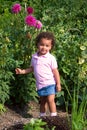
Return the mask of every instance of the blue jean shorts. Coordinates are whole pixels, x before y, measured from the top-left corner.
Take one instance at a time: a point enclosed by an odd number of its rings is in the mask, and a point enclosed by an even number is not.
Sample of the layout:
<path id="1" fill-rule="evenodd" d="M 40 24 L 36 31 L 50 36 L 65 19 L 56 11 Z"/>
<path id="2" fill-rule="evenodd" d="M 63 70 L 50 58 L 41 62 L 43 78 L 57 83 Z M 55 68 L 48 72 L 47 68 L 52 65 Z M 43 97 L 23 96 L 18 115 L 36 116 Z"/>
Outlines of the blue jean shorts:
<path id="1" fill-rule="evenodd" d="M 56 85 L 54 84 L 52 85 L 50 85 L 43 88 L 37 91 L 38 95 L 41 96 L 47 96 L 52 94 L 56 94 L 57 90 L 56 92 Z"/>

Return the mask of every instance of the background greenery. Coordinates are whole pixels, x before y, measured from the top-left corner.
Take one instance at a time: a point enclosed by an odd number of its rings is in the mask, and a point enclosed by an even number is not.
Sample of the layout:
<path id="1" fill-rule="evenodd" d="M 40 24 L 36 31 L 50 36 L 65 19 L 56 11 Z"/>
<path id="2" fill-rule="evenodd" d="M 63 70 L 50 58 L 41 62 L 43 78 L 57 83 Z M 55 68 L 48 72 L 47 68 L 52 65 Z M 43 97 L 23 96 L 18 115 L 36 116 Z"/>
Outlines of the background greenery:
<path id="1" fill-rule="evenodd" d="M 52 50 L 52 54 L 56 56 L 57 62 L 58 62 L 59 70 L 61 76 L 62 92 L 58 93 L 56 97 L 56 104 L 59 105 L 63 105 L 66 101 L 69 106 L 71 106 L 74 88 L 78 95 L 79 103 L 84 99 L 84 100 L 87 100 L 87 4 L 86 0 L 53 0 L 55 1 L 49 0 L 31 0 L 20 0 L 16 1 L 0 0 L 0 103 L 7 103 L 5 102 L 22 104 L 27 102 L 32 99 L 37 100 L 38 98 L 36 91 L 35 84 L 35 80 L 33 74 L 21 75 L 16 75 L 15 72 L 15 68 L 18 67 L 25 68 L 29 66 L 30 64 L 31 55 L 35 52 L 35 44 L 34 40 L 37 34 L 41 31 L 50 31 L 54 33 L 56 40 L 56 45 L 53 51 Z M 12 14 L 11 9 L 12 5 L 16 3 L 20 3 L 22 7 L 22 11 L 25 7 L 25 3 L 29 6 L 33 7 L 34 9 L 34 14 L 37 19 L 41 20 L 43 26 L 42 30 L 38 31 L 35 30 L 31 28 L 27 28 L 27 30 L 25 30 L 24 20 L 24 16 L 26 16 L 25 12 L 23 11 L 20 14 L 16 15 Z M 85 99 L 83 97 L 83 95 L 85 95 Z"/>

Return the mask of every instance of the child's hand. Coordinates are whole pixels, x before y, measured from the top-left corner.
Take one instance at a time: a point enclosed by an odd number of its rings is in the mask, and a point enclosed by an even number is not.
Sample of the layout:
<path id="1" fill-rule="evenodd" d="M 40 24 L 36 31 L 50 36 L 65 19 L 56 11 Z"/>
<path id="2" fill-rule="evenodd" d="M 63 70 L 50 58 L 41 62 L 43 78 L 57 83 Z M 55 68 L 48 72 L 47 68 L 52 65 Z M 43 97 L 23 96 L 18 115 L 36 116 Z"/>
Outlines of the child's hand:
<path id="1" fill-rule="evenodd" d="M 16 68 L 15 70 L 16 74 L 22 74 L 22 70 L 20 68 Z"/>
<path id="2" fill-rule="evenodd" d="M 60 92 L 61 90 L 61 85 L 57 84 L 56 87 L 57 92 Z"/>

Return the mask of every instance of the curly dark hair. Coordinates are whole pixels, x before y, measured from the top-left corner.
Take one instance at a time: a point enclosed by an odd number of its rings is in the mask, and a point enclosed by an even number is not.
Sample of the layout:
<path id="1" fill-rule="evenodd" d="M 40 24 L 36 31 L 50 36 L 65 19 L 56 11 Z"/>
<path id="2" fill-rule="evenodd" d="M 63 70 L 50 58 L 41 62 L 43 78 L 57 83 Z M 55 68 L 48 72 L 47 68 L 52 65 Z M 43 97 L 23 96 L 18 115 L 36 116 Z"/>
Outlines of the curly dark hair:
<path id="1" fill-rule="evenodd" d="M 52 48 L 53 48 L 55 43 L 55 39 L 53 33 L 49 32 L 42 32 L 38 35 L 37 36 L 35 40 L 36 40 L 36 46 L 37 46 L 41 39 L 44 38 L 49 39 L 47 40 L 52 40 L 51 45 L 52 43 Z"/>

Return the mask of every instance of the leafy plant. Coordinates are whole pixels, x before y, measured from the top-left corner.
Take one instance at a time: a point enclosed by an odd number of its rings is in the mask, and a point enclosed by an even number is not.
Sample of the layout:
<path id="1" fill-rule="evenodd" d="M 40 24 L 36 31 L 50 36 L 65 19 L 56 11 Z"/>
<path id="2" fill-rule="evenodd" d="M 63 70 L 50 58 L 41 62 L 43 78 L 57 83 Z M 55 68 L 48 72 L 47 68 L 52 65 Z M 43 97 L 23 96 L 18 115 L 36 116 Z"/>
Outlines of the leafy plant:
<path id="1" fill-rule="evenodd" d="M 35 86 L 35 82 L 33 74 L 29 75 L 23 76 L 17 76 L 15 73 L 15 68 L 18 67 L 24 68 L 30 65 L 30 62 L 32 54 L 33 53 L 35 52 L 35 47 L 34 40 L 36 36 L 40 31 L 42 26 L 42 22 L 41 24 L 40 20 L 37 20 L 34 14 L 34 10 L 32 7 L 28 6 L 26 2 L 21 3 L 23 4 L 17 3 L 12 3 L 9 10 L 8 8 L 4 9 L 4 13 L 1 17 L 1 26 L 0 24 L 1 29 L 0 38 L 1 38 L 0 47 L 0 56 L 1 54 L 0 61 L 0 91 L 0 102 L 5 102 L 9 99 L 14 103 L 26 103 L 31 99 L 37 99 L 35 98 L 37 95 Z M 32 86 L 33 88 L 31 92 L 31 90 Z M 7 20 L 8 18 L 8 22 Z"/>
<path id="2" fill-rule="evenodd" d="M 80 104 L 79 103 L 78 99 L 79 99 L 78 95 L 74 89 L 74 92 L 72 104 L 71 120 L 72 125 L 71 123 L 71 126 L 72 128 L 70 129 L 75 130 L 85 130 L 85 129 L 87 126 L 87 120 L 85 116 L 87 107 L 87 96 L 84 90 L 83 97 L 83 98 Z"/>
<path id="3" fill-rule="evenodd" d="M 1 113 L 6 111 L 6 109 L 3 104 L 0 104 L 0 115 Z"/>
<path id="4" fill-rule="evenodd" d="M 86 111 L 87 113 L 86 109 L 87 111 L 87 98 L 86 91 L 85 90 L 87 89 L 84 89 L 81 97 L 79 95 L 79 86 L 78 88 L 74 88 L 73 95 L 71 98 L 71 113 L 70 111 L 71 115 L 72 116 L 68 115 L 68 119 L 71 130 L 85 130 L 85 129 L 87 126 Z M 66 110 L 69 114 L 69 108 L 67 104 L 69 102 L 64 103 L 66 104 Z M 69 96 L 70 95 L 71 97 L 71 95 L 68 89 Z"/>
<path id="5" fill-rule="evenodd" d="M 24 126 L 24 130 L 44 130 L 44 128 L 41 128 L 46 125 L 46 122 L 44 122 L 40 119 L 34 119 L 32 118 L 29 123 Z"/>
<path id="6" fill-rule="evenodd" d="M 46 122 L 42 121 L 42 119 L 38 119 L 32 118 L 29 123 L 24 126 L 23 129 L 24 130 L 42 130 L 47 129 L 45 130 L 50 130 L 48 127 Z M 55 125 L 52 129 L 53 130 L 55 129 Z"/>

